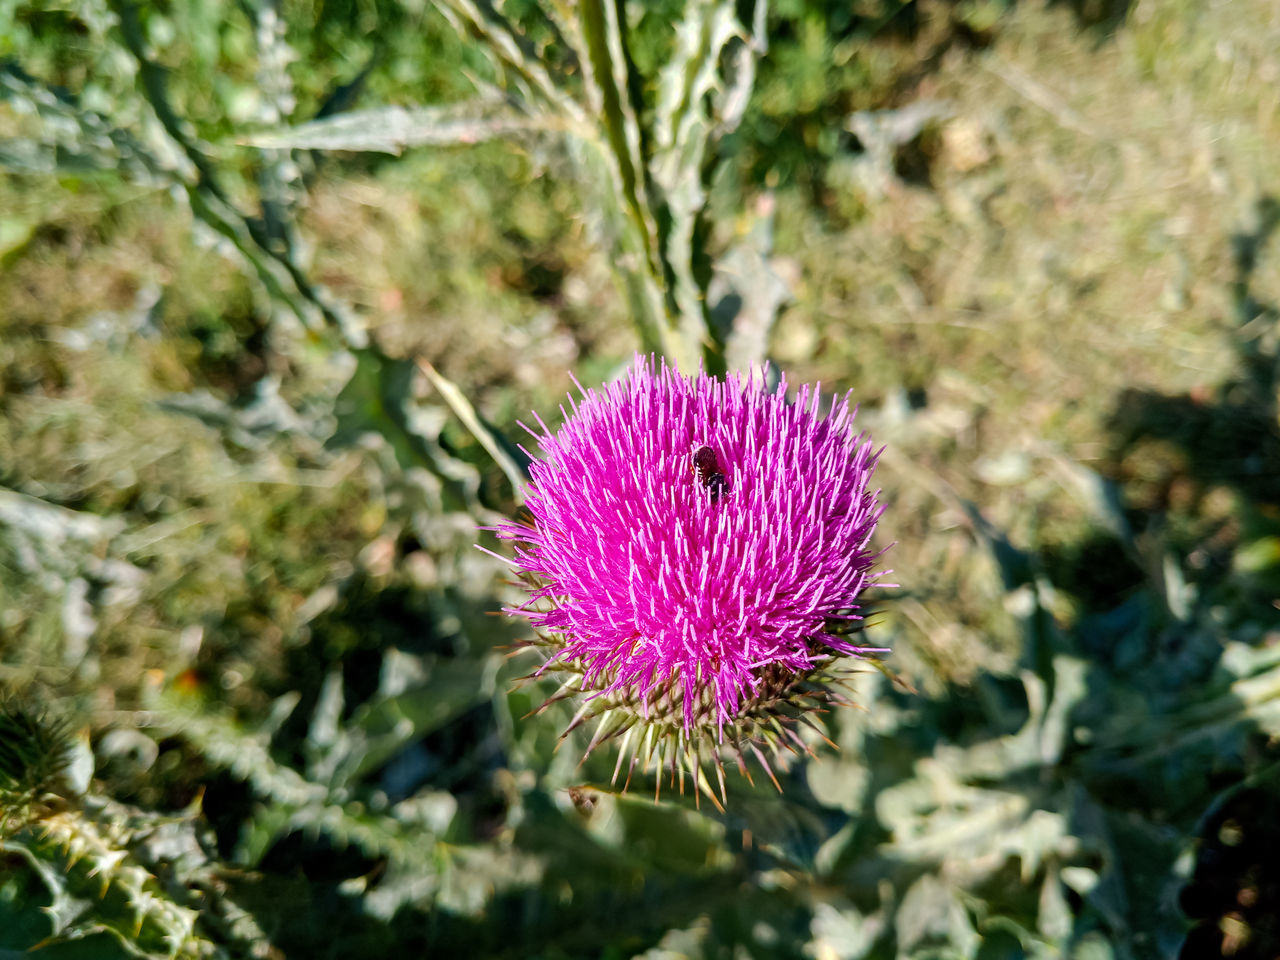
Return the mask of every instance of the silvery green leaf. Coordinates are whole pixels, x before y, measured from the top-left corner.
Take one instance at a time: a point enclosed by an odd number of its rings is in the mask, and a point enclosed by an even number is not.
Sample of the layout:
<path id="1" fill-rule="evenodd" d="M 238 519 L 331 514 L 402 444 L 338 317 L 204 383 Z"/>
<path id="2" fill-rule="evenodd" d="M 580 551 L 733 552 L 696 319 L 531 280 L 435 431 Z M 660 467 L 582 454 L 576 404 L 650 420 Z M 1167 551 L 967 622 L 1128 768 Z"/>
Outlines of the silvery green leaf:
<path id="1" fill-rule="evenodd" d="M 161 187 L 188 169 L 179 154 L 162 148 L 158 151 L 130 131 L 117 126 L 93 111 L 82 109 L 75 98 L 66 92 L 43 83 L 11 62 L 0 64 L 0 100 L 39 119 L 38 131 L 33 137 L 8 139 L 0 143 L 0 164 L 22 172 L 43 173 L 122 173 L 134 182 L 150 187 Z"/>
<path id="2" fill-rule="evenodd" d="M 814 905 L 811 923 L 812 940 L 805 950 L 816 957 L 831 958 L 835 960 L 858 960 L 866 956 L 885 930 L 885 918 L 879 912 L 866 916 L 850 903 L 838 903 L 819 901 Z"/>
<path id="3" fill-rule="evenodd" d="M 170 692 L 152 691 L 148 703 L 153 713 L 155 730 L 165 734 L 183 737 L 199 749 L 207 762 L 215 768 L 225 769 L 235 777 L 250 784 L 258 794 L 287 807 L 327 802 L 329 791 L 325 786 L 310 781 L 290 767 L 277 763 L 268 748 L 269 738 L 256 731 L 247 731 L 228 714 L 200 709 L 198 704 L 188 703 Z"/>
<path id="4" fill-rule="evenodd" d="M 1062 880 L 1055 865 L 1051 864 L 1046 871 L 1041 890 L 1037 918 L 1037 928 L 1044 936 L 1053 941 L 1061 942 L 1069 936 L 1074 925 L 1071 907 L 1067 901 Z"/>
<path id="5" fill-rule="evenodd" d="M 272 299 L 285 307 L 307 330 L 329 326 L 350 346 L 358 348 L 365 344 L 368 336 L 349 310 L 311 280 L 297 258 L 298 251 L 290 236 L 271 230 L 271 221 L 243 213 L 224 186 L 211 148 L 196 136 L 192 124 L 176 110 L 169 93 L 169 72 L 155 59 L 138 7 L 128 3 L 117 5 L 118 36 L 136 66 L 139 89 L 146 98 L 150 152 L 167 155 L 162 167 L 165 183 L 175 188 L 189 202 L 197 229 L 211 232 L 228 252 L 232 251 L 249 266 Z"/>
<path id="6" fill-rule="evenodd" d="M 731 370 L 747 370 L 760 366 L 766 359 L 770 337 L 781 308 L 792 299 L 791 289 L 774 268 L 772 261 L 774 206 L 772 196 L 767 195 L 758 202 L 750 230 L 716 264 L 707 291 L 712 327 L 724 332 L 726 365 Z"/>
<path id="7" fill-rule="evenodd" d="M 89 599 L 89 584 L 83 577 L 75 577 L 68 581 L 63 592 L 62 615 L 63 645 L 62 660 L 67 667 L 73 669 L 78 668 L 89 652 L 89 640 L 98 628 Z"/>
<path id="8" fill-rule="evenodd" d="M 264 0 L 253 0 L 245 5 L 252 16 L 257 52 L 257 88 L 261 95 L 260 117 L 267 122 L 278 122 L 291 114 L 297 105 L 288 66 L 299 59 L 298 53 L 290 46 L 286 38 L 286 24 L 275 4 Z"/>
<path id="9" fill-rule="evenodd" d="M 644 197 L 644 163 L 641 147 L 641 132 L 629 85 L 628 58 L 619 22 L 617 5 L 606 0 L 584 0 L 579 6 L 579 16 L 593 78 L 599 90 L 604 131 L 620 182 L 622 197 L 626 205 L 648 225 L 645 233 L 652 243 L 656 243 L 657 229 L 651 220 Z"/>
<path id="10" fill-rule="evenodd" d="M 450 105 L 408 108 L 391 106 L 350 112 L 290 127 L 266 131 L 243 139 L 246 145 L 267 149 L 307 149 L 376 152 L 398 155 L 408 148 L 417 146 L 469 144 L 511 136 L 518 133 L 557 132 L 566 128 L 565 124 L 516 110 L 509 103 L 485 99 Z"/>
<path id="11" fill-rule="evenodd" d="M 352 716 L 349 735 L 356 738 L 362 748 L 350 758 L 350 777 L 361 777 L 385 763 L 408 743 L 439 729 L 490 695 L 482 680 L 487 671 L 483 660 L 441 657 L 431 663 L 423 680 L 394 696 L 378 697 L 356 708 Z"/>
<path id="12" fill-rule="evenodd" d="M 138 730 L 127 727 L 118 727 L 106 732 L 99 740 L 95 751 L 98 768 L 106 768 L 109 764 L 118 775 L 128 778 L 142 777 L 150 770 L 159 754 L 159 748 L 155 740 Z M 89 785 L 86 779 L 85 788 Z"/>
<path id="13" fill-rule="evenodd" d="M 42 500 L 9 490 L 0 490 L 0 526 L 7 526 L 40 542 L 53 551 L 90 546 L 105 542 L 122 531 L 125 524 L 120 517 L 103 517 L 91 513 L 71 510 Z"/>
<path id="14" fill-rule="evenodd" d="M 743 31 L 737 20 L 734 4 L 720 0 L 692 0 L 687 6 L 685 17 L 676 25 L 675 51 L 660 72 L 654 123 L 656 174 L 660 181 L 670 181 L 675 167 L 688 165 L 701 150 L 702 133 L 711 125 L 705 106 L 706 97 L 721 85 L 718 71 L 720 55 L 730 38 L 742 36 Z"/>
<path id="15" fill-rule="evenodd" d="M 948 117 L 951 113 L 950 105 L 942 102 L 921 100 L 896 109 L 853 112 L 847 117 L 845 124 L 847 130 L 857 136 L 863 147 L 864 153 L 856 159 L 855 175 L 864 191 L 872 198 L 883 197 L 898 180 L 894 162 L 898 148 L 915 139 L 928 124 Z"/>
<path id="16" fill-rule="evenodd" d="M 670 220 L 663 242 L 662 256 L 674 279 L 673 297 L 678 311 L 678 326 L 684 341 L 699 345 L 709 337 L 703 296 L 693 272 L 694 236 L 697 221 L 705 205 L 704 161 L 714 122 L 706 106 L 710 93 L 720 85 L 719 65 L 721 53 L 730 39 L 743 35 L 733 3 L 716 0 L 692 0 L 683 19 L 676 25 L 675 51 L 660 73 L 653 131 L 655 145 L 650 170 Z"/>
<path id="17" fill-rule="evenodd" d="M 744 117 L 754 83 L 757 60 L 768 52 L 767 20 L 768 0 L 756 0 L 753 6 L 750 36 L 741 37 L 735 48 L 731 43 L 728 58 L 729 65 L 722 88 L 717 99 L 715 114 L 716 124 L 715 135 L 719 137 L 734 132 Z"/>
<path id="18" fill-rule="evenodd" d="M 972 956 L 980 940 L 974 929 L 966 911 L 954 892 L 947 884 L 930 874 L 925 874 L 907 890 L 894 918 L 900 954 L 910 955 L 913 950 L 927 948 L 950 948 L 958 958 Z"/>

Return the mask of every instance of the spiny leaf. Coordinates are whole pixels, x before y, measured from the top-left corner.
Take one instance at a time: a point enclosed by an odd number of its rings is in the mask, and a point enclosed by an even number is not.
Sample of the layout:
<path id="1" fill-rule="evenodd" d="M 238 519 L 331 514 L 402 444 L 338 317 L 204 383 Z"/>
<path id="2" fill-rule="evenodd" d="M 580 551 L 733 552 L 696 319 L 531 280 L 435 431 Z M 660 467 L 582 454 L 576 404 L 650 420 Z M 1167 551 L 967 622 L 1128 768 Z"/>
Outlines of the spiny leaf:
<path id="1" fill-rule="evenodd" d="M 585 126 L 586 115 L 578 103 L 540 61 L 519 30 L 486 0 L 442 0 L 440 7 L 458 26 L 464 24 L 486 41 L 483 45 L 513 77 L 518 78 L 527 92 L 543 101 L 550 112 Z"/>
<path id="2" fill-rule="evenodd" d="M 643 138 L 638 118 L 639 109 L 632 99 L 630 64 L 617 4 L 608 0 L 584 0 L 578 11 L 587 58 L 584 64 L 590 98 L 603 128 L 601 156 L 613 193 L 611 205 L 623 214 L 627 227 L 617 235 L 624 249 L 617 251 L 627 258 L 621 262 L 642 333 L 655 336 L 664 353 L 684 369 L 694 369 L 701 352 L 701 341 L 682 339 L 665 306 L 668 296 L 657 219 L 648 186 L 648 173 L 641 147 Z"/>
<path id="3" fill-rule="evenodd" d="M 676 27 L 675 52 L 660 72 L 653 130 L 654 149 L 650 170 L 667 215 L 662 237 L 662 257 L 673 278 L 672 295 L 684 341 L 707 346 L 723 338 L 707 322 L 704 292 L 694 275 L 694 233 L 706 203 L 706 158 L 719 124 L 711 105 L 713 92 L 722 89 L 721 60 L 728 44 L 735 39 L 744 43 L 746 33 L 737 18 L 735 3 L 718 0 L 692 0 L 683 19 Z"/>
<path id="4" fill-rule="evenodd" d="M 176 111 L 169 93 L 167 71 L 152 57 L 137 6 L 128 0 L 113 0 L 111 6 L 118 18 L 120 39 L 137 64 L 138 89 L 159 122 L 160 138 L 175 158 L 165 167 L 169 184 L 183 191 L 195 217 L 226 240 L 255 273 L 273 299 L 288 307 L 305 327 L 313 329 L 326 325 L 336 331 L 347 345 L 361 347 L 367 339 L 362 329 L 353 321 L 345 307 L 332 300 L 322 288 L 311 282 L 298 260 L 296 247 L 288 230 L 284 236 L 271 233 L 265 220 L 242 213 L 224 187 L 210 149 L 193 135 L 191 125 Z"/>
<path id="5" fill-rule="evenodd" d="M 74 745 L 72 733 L 67 722 L 13 703 L 0 705 L 0 790 L 41 792 L 52 790 L 58 778 L 70 764 Z"/>
<path id="6" fill-rule="evenodd" d="M 86 805 L 85 810 L 61 812 L 14 834 L 0 849 L 21 853 L 45 880 L 55 898 L 46 912 L 54 922 L 53 939 L 47 944 L 72 943 L 94 932 L 105 931 L 131 956 L 168 957 L 218 956 L 217 948 L 197 932 L 198 911 L 180 901 L 191 893 L 181 886 L 165 889 L 131 852 L 131 845 L 151 832 L 159 818 L 98 799 Z"/>

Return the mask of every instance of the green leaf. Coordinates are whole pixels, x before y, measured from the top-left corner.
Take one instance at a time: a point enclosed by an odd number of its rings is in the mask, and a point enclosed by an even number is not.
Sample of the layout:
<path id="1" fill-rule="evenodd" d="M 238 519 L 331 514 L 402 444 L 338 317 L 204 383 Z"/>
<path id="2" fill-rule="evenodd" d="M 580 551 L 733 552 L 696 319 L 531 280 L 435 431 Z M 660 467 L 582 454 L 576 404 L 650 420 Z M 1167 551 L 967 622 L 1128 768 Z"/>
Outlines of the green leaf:
<path id="1" fill-rule="evenodd" d="M 336 791 L 352 787 L 371 771 L 383 766 L 408 744 L 442 727 L 488 696 L 483 679 L 487 670 L 483 661 L 457 658 L 420 659 L 392 650 L 384 663 L 384 688 L 388 679 L 387 663 L 402 665 L 409 660 L 415 660 L 417 677 L 405 687 L 396 682 L 394 695 L 384 691 L 352 710 L 350 724 L 338 726 L 343 709 L 341 673 L 330 674 L 322 688 L 306 746 L 312 757 L 307 773 L 310 779 Z"/>
<path id="2" fill-rule="evenodd" d="M 123 938 L 115 932 L 103 929 L 95 929 L 72 938 L 56 940 L 40 946 L 38 950 L 28 951 L 18 951 L 0 950 L 0 960 L 136 960 L 149 955 L 129 948 Z"/>
<path id="3" fill-rule="evenodd" d="M 1280 537 L 1272 536 L 1259 538 L 1244 546 L 1236 552 L 1233 563 L 1236 569 L 1245 573 L 1256 574 L 1280 567 Z"/>
<path id="4" fill-rule="evenodd" d="M 593 92 L 593 99 L 597 100 L 606 138 L 620 183 L 620 192 L 625 205 L 643 227 L 642 232 L 650 257 L 655 253 L 657 232 L 644 198 L 644 163 L 641 151 L 641 133 L 636 110 L 630 98 L 628 59 L 616 4 L 610 0 L 584 0 L 579 9 Z"/>
<path id="5" fill-rule="evenodd" d="M 54 916 L 49 912 L 54 903 L 54 895 L 45 877 L 31 865 L 32 855 L 24 849 L 0 844 L 0 957 L 4 957 L 8 951 L 23 951 L 57 932 Z"/>
<path id="6" fill-rule="evenodd" d="M 485 41 L 481 46 L 530 97 L 542 101 L 548 111 L 585 127 L 586 114 L 561 83 L 550 74 L 522 32 L 487 0 L 441 0 L 440 9 L 460 28 L 464 23 Z"/>
<path id="7" fill-rule="evenodd" d="M 114 126 L 98 114 L 81 109 L 74 97 L 29 75 L 14 63 L 0 63 L 0 103 L 9 103 L 24 113 L 33 114 L 41 122 L 33 137 L 4 139 L 0 144 L 0 166 L 26 173 L 63 174 L 110 173 L 152 187 L 162 186 L 175 177 L 172 161 L 176 158 L 157 155 L 133 132 Z"/>
<path id="8" fill-rule="evenodd" d="M 6 264 L 21 254 L 35 234 L 39 223 L 32 219 L 9 216 L 0 217 L 0 264 Z"/>

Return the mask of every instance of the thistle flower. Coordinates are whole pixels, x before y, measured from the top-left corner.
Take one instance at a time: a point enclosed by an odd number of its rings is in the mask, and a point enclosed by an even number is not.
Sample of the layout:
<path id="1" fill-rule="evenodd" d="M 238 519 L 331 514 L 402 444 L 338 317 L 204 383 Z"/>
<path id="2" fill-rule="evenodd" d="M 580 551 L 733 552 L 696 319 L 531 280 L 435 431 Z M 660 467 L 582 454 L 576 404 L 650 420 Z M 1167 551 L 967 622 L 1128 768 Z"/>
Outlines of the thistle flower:
<path id="1" fill-rule="evenodd" d="M 800 387 L 794 403 L 787 401 L 785 377 L 773 393 L 766 389 L 764 371 L 723 381 L 704 374 L 691 379 L 640 357 L 627 377 L 600 390 L 585 390 L 554 432 L 538 417 L 541 459 L 533 458 L 527 506 L 532 522 L 503 524 L 498 536 L 514 542 L 515 565 L 532 587 L 529 602 L 508 612 L 529 617 L 547 657 L 539 671 L 564 674 L 562 689 L 547 702 L 579 694 L 584 701 L 569 729 L 595 717 L 599 722 L 587 752 L 606 740 L 621 739 L 615 782 L 625 756 L 636 762 L 670 764 L 673 779 L 688 770 L 703 790 L 703 750 L 713 755 L 723 797 L 722 748 L 730 748 L 744 774 L 743 752 L 748 750 L 774 778 L 761 748 L 805 747 L 793 726 L 817 708 L 841 699 L 832 688 L 836 660 L 879 650 L 855 644 L 850 636 L 861 626 L 858 599 L 880 575 L 869 542 L 883 509 L 869 483 L 877 457 L 866 434 L 854 434 L 848 396 L 836 399 L 823 418 L 819 388 Z"/>

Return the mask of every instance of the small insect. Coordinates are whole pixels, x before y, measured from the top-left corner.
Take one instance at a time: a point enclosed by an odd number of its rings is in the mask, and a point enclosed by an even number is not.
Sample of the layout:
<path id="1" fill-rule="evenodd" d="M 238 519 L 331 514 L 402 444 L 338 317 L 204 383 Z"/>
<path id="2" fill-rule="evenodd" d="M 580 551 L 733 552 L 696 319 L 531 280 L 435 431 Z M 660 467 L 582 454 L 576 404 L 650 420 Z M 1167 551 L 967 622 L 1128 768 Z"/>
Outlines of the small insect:
<path id="1" fill-rule="evenodd" d="M 599 800 L 597 792 L 586 786 L 569 786 L 568 793 L 570 799 L 579 813 L 585 817 L 589 817 L 595 809 Z"/>
<path id="2" fill-rule="evenodd" d="M 713 503 L 718 501 L 728 487 L 725 475 L 720 469 L 718 459 L 714 450 L 709 445 L 701 445 L 692 453 L 692 465 L 696 480 L 701 486 L 710 491 L 710 498 Z"/>

